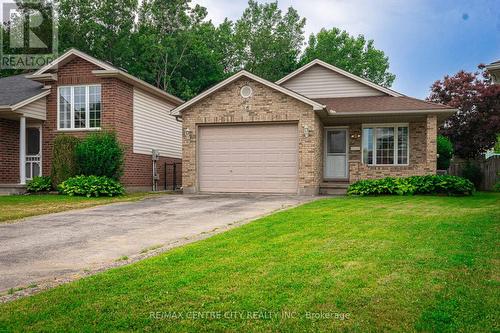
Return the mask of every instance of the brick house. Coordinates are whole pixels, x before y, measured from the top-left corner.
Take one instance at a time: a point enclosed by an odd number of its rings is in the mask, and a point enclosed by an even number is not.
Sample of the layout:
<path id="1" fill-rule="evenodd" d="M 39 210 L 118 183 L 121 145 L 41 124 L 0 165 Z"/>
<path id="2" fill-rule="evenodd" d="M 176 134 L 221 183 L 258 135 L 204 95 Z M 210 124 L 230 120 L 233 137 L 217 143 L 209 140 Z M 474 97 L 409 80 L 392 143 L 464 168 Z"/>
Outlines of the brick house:
<path id="1" fill-rule="evenodd" d="M 409 97 L 356 76 L 317 59 L 274 83 L 270 82 L 243 70 L 173 110 L 173 114 L 183 119 L 183 162 L 182 179 L 185 192 L 268 192 L 313 195 L 320 193 L 343 193 L 350 183 L 361 179 L 432 174 L 436 173 L 436 139 L 438 125 L 457 110 L 445 106 Z"/>
<path id="2" fill-rule="evenodd" d="M 119 140 L 126 147 L 124 173 L 121 180 L 128 190 L 151 190 L 153 182 L 152 175 L 152 149 L 160 150 L 160 157 L 157 168 L 159 189 L 163 188 L 166 162 L 179 162 L 181 157 L 181 123 L 169 113 L 174 107 L 181 105 L 183 101 L 129 74 L 124 70 L 103 62 L 75 49 L 71 49 L 50 64 L 29 75 L 19 75 L 0 79 L 0 189 L 5 193 L 22 191 L 27 181 L 38 175 L 50 175 L 54 137 L 62 133 L 79 137 L 83 137 L 93 131 L 104 129 L 116 131 Z"/>

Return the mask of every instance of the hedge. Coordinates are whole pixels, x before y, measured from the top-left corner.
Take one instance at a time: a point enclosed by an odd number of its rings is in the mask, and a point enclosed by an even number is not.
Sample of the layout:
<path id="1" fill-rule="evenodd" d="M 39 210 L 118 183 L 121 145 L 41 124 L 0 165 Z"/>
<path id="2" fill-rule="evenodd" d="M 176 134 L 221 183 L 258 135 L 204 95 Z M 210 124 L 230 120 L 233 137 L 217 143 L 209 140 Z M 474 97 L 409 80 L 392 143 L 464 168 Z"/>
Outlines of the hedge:
<path id="1" fill-rule="evenodd" d="M 75 151 L 76 155 L 77 164 L 79 168 L 79 174 L 88 176 L 92 175 L 99 176 L 105 176 L 118 181 L 123 173 L 124 155 L 124 149 L 118 140 L 116 134 L 110 131 L 104 131 L 89 134 L 78 144 Z"/>
<path id="2" fill-rule="evenodd" d="M 395 178 L 391 177 L 380 179 L 361 180 L 350 185 L 348 189 L 348 195 L 357 195 L 361 196 L 372 195 L 400 195 L 429 194 L 464 195 L 472 195 L 475 190 L 474 184 L 468 180 L 460 177 L 445 175 L 430 175 L 426 176 L 415 176 L 404 178 Z"/>
<path id="3" fill-rule="evenodd" d="M 95 197 L 106 196 L 110 197 L 120 195 L 124 193 L 124 187 L 119 182 L 104 176 L 95 176 L 79 176 L 70 178 L 58 185 L 58 189 L 61 194 L 65 194 L 71 196 L 78 196 Z"/>
<path id="4" fill-rule="evenodd" d="M 51 191 L 52 187 L 52 181 L 51 177 L 47 176 L 37 176 L 27 183 L 27 189 L 28 191 L 33 193 L 42 192 L 46 192 Z"/>
<path id="5" fill-rule="evenodd" d="M 52 156 L 52 162 L 51 177 L 54 188 L 63 181 L 78 174 L 78 168 L 76 160 L 75 150 L 80 141 L 78 138 L 70 135 L 60 134 L 55 137 L 54 142 Z"/>

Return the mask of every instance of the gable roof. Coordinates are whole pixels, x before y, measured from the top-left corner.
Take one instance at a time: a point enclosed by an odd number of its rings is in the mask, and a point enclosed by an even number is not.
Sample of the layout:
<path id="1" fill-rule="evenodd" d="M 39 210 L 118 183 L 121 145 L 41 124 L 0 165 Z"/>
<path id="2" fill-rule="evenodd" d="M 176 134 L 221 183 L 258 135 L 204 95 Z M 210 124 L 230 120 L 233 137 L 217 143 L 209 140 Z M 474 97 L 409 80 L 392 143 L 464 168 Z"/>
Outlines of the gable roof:
<path id="1" fill-rule="evenodd" d="M 331 114 L 340 115 L 392 113 L 397 113 L 401 114 L 415 112 L 429 113 L 438 112 L 455 112 L 455 109 L 445 105 L 421 100 L 405 96 L 398 97 L 386 96 L 371 96 L 367 97 L 355 97 L 329 98 L 314 99 L 318 102 L 326 105 Z"/>
<path id="2" fill-rule="evenodd" d="M 201 100 L 220 89 L 229 84 L 243 77 L 246 77 L 252 80 L 262 84 L 270 88 L 278 91 L 311 106 L 315 110 L 323 110 L 325 106 L 315 101 L 288 89 L 271 82 L 249 72 L 244 70 L 242 70 L 225 80 L 203 92 L 182 105 L 172 110 L 172 115 L 179 115 L 182 111 Z"/>
<path id="3" fill-rule="evenodd" d="M 34 101 L 48 94 L 48 90 L 44 88 L 44 84 L 25 78 L 26 74 L 17 75 L 8 77 L 0 78 L 0 106 L 3 108 L 14 108 L 21 103 L 25 101 Z"/>
<path id="4" fill-rule="evenodd" d="M 485 66 L 487 70 L 500 69 L 500 60 L 493 62 L 492 63 Z"/>
<path id="5" fill-rule="evenodd" d="M 71 48 L 63 54 L 48 64 L 44 66 L 39 69 L 34 73 L 33 73 L 32 77 L 36 77 L 44 74 L 48 71 L 52 70 L 57 69 L 58 66 L 62 66 L 67 63 L 71 61 L 76 57 L 81 58 L 105 70 L 117 69 L 117 68 L 108 63 L 99 60 L 83 52 L 73 48 Z"/>
<path id="6" fill-rule="evenodd" d="M 99 77 L 114 77 L 130 84 L 171 103 L 175 106 L 181 105 L 185 101 L 160 89 L 144 81 L 109 63 L 97 59 L 79 50 L 72 48 L 50 63 L 42 67 L 27 77 L 36 80 L 56 80 L 56 76 L 50 72 L 57 70 L 57 67 L 68 63 L 77 57 L 85 60 L 101 68 L 102 69 L 92 71 L 92 73 Z"/>
<path id="7" fill-rule="evenodd" d="M 301 73 L 316 65 L 318 65 L 358 82 L 377 90 L 382 92 L 391 96 L 398 97 L 403 95 L 392 90 L 384 87 L 362 78 L 356 75 L 350 73 L 330 64 L 318 59 L 316 59 L 298 69 L 284 77 L 276 82 L 276 84 L 281 85 L 291 79 L 295 77 Z"/>

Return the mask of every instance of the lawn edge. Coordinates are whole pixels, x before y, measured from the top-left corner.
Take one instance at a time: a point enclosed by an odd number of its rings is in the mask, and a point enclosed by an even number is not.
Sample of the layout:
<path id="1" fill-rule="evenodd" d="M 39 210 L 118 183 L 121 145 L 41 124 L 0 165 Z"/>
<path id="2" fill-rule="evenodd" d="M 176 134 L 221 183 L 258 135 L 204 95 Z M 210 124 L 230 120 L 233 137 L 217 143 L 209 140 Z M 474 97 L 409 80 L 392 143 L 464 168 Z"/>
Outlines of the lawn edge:
<path id="1" fill-rule="evenodd" d="M 111 270 L 131 265 L 136 263 L 165 253 L 173 249 L 198 242 L 237 228 L 277 213 L 296 208 L 310 203 L 316 201 L 331 198 L 329 197 L 315 196 L 317 197 L 309 197 L 305 200 L 295 204 L 291 204 L 257 216 L 232 222 L 222 227 L 216 228 L 208 232 L 203 232 L 194 236 L 186 237 L 181 241 L 176 241 L 164 244 L 160 247 L 144 253 L 139 253 L 129 256 L 127 260 L 121 260 L 104 263 L 96 267 L 86 270 L 82 270 L 49 279 L 34 281 L 28 285 L 21 285 L 5 290 L 0 290 L 0 304 L 9 303 L 16 300 L 32 296 L 57 287 Z M 8 294 L 10 289 L 14 289 L 14 293 Z M 82 209 L 83 210 L 95 208 L 95 206 Z M 118 204 L 127 202 L 117 202 L 112 204 Z M 36 287 L 29 287 L 35 283 Z M 147 199 L 146 197 L 139 200 Z M 54 214 L 65 213 L 60 212 Z"/>
<path id="2" fill-rule="evenodd" d="M 76 212 L 91 209 L 102 206 L 112 205 L 139 201 L 146 200 L 153 198 L 157 196 L 168 195 L 172 195 L 177 194 L 169 191 L 167 192 L 145 192 L 149 193 L 143 197 L 131 198 L 121 201 L 110 202 L 104 203 L 97 203 L 93 205 L 86 207 L 73 209 L 71 208 L 59 211 L 48 213 L 44 213 L 27 216 L 14 219 L 0 221 L 0 226 L 24 222 L 24 221 L 35 217 L 60 214 L 65 213 L 69 211 L 74 211 Z"/>

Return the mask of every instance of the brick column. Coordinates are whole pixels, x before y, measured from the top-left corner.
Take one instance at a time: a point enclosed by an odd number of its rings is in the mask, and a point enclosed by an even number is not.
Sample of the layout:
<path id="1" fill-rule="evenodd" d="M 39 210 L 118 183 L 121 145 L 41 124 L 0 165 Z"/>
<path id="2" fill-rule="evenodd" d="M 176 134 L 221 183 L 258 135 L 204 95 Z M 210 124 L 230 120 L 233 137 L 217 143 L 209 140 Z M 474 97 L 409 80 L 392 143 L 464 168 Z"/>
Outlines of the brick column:
<path id="1" fill-rule="evenodd" d="M 436 173 L 437 165 L 436 166 L 437 160 L 437 115 L 427 115 L 426 138 L 426 145 L 427 143 L 426 152 L 426 162 L 428 171 L 434 174 Z"/>

